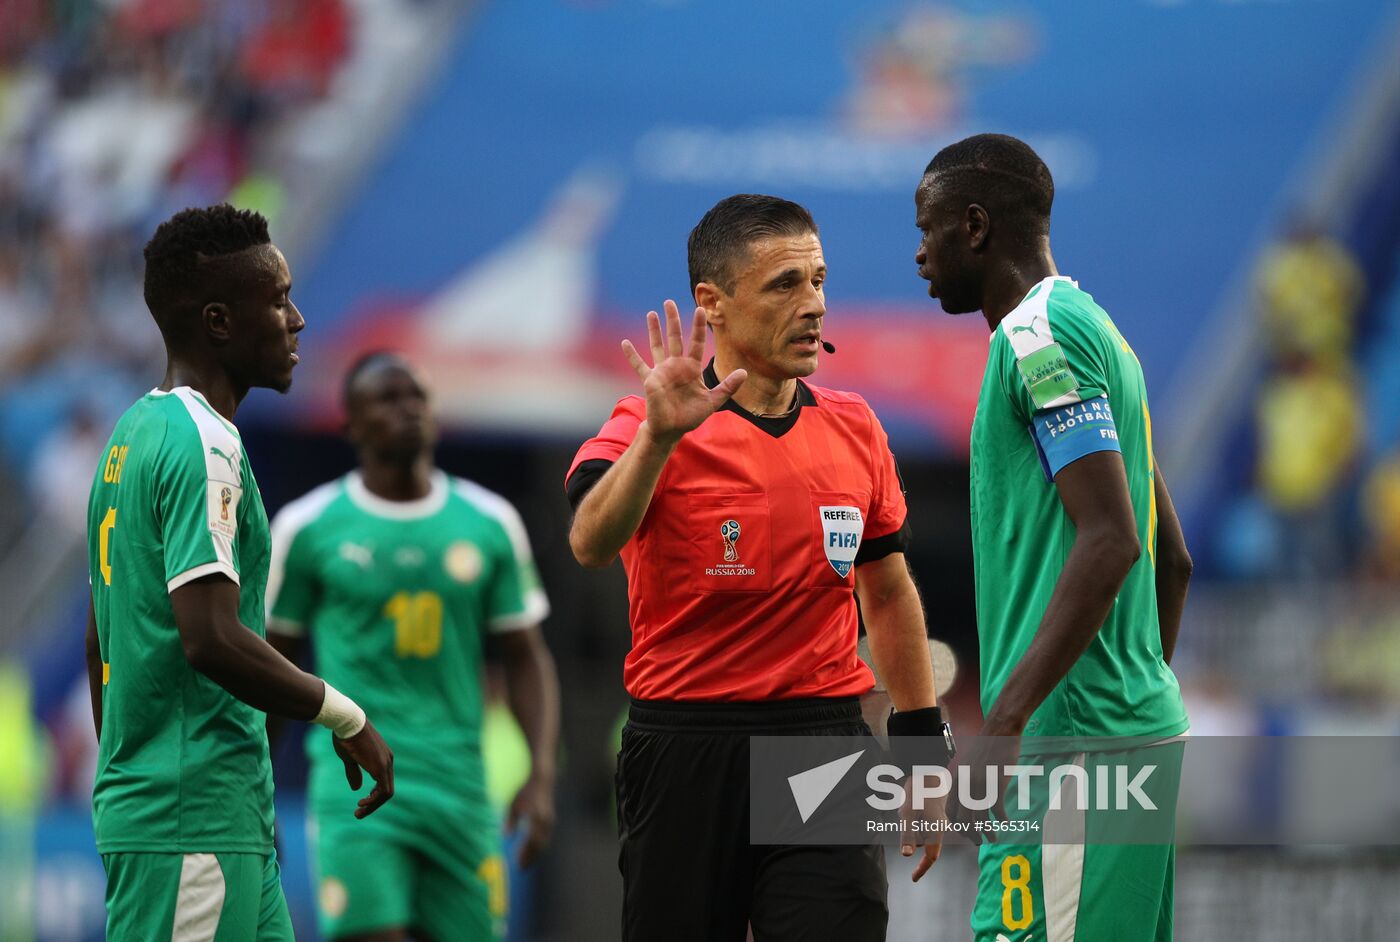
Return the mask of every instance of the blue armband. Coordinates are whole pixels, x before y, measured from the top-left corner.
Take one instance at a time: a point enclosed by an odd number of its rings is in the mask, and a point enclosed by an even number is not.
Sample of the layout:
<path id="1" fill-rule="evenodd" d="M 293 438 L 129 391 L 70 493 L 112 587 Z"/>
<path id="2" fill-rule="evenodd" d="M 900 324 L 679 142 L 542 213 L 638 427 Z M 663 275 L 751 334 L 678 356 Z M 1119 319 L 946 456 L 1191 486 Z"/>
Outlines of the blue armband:
<path id="1" fill-rule="evenodd" d="M 1036 445 L 1047 480 L 1051 480 L 1067 465 L 1091 453 L 1103 451 L 1121 452 L 1118 436 L 1109 401 L 1105 395 L 1081 402 L 1036 413 L 1029 430 Z"/>

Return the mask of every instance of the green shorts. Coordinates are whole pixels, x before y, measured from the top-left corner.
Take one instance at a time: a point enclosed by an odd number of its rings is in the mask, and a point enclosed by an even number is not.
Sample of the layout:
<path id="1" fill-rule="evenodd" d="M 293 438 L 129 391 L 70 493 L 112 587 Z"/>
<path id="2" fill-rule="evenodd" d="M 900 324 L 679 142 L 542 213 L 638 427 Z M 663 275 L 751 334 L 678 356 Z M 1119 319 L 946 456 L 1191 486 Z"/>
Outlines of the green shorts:
<path id="1" fill-rule="evenodd" d="M 1121 816 L 1111 819 L 1093 810 L 1099 801 L 1095 785 L 1090 784 L 1087 813 L 1065 800 L 1058 809 L 1051 809 L 1044 793 L 1034 795 L 1029 813 L 1011 815 L 1041 822 L 1044 844 L 985 843 L 980 847 L 978 893 L 971 920 L 976 942 L 1169 942 L 1173 939 L 1174 845 L 1167 843 L 1130 843 L 1133 827 Z M 1071 758 L 1094 781 L 1098 766 L 1126 763 L 1132 769 L 1151 763 L 1155 771 L 1146 789 L 1151 801 L 1169 818 L 1156 817 L 1151 834 L 1174 822 L 1184 742 L 1175 742 L 1124 753 L 1082 753 Z"/>
<path id="2" fill-rule="evenodd" d="M 508 901 L 506 865 L 502 856 L 498 825 L 490 818 L 483 822 L 469 816 L 454 821 L 448 814 L 414 827 L 404 827 L 387 805 L 372 816 L 359 821 L 344 812 L 308 816 L 308 831 L 313 860 L 320 932 L 327 939 L 392 928 L 416 929 L 441 942 L 451 939 L 504 939 Z"/>
<path id="3" fill-rule="evenodd" d="M 101 855 L 108 879 L 106 901 L 108 916 L 105 936 L 112 940 L 170 940 L 180 942 L 292 942 L 294 937 L 275 854 L 227 853 L 170 854 L 142 852 L 122 852 Z"/>

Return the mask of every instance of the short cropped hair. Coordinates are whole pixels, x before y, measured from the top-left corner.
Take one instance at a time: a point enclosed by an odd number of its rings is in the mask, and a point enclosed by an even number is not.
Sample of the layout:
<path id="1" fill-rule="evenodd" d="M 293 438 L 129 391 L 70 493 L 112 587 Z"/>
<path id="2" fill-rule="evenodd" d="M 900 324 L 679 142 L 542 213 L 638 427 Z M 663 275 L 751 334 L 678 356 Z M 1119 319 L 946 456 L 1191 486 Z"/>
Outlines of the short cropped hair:
<path id="1" fill-rule="evenodd" d="M 688 241 L 688 263 L 692 294 L 701 282 L 716 284 L 729 294 L 734 290 L 738 267 L 753 243 L 769 237 L 818 234 L 818 227 L 808 210 L 796 203 L 773 196 L 753 194 L 738 194 L 722 200 L 709 210 L 691 232 Z"/>
<path id="2" fill-rule="evenodd" d="M 200 302 L 211 260 L 270 243 L 267 219 L 257 212 L 237 209 L 226 203 L 205 208 L 191 208 L 180 211 L 159 226 L 145 248 L 144 296 L 148 307 L 163 331 L 171 325 L 175 316 Z"/>
<path id="3" fill-rule="evenodd" d="M 933 176 L 940 188 L 960 199 L 983 205 L 995 217 L 1010 218 L 1040 234 L 1047 234 L 1054 195 L 1054 183 L 1049 169 L 1032 148 L 1017 138 L 999 134 L 979 134 L 947 146 L 938 152 L 925 168 L 925 181 Z"/>
<path id="4" fill-rule="evenodd" d="M 341 395 L 342 407 L 348 417 L 356 385 L 363 374 L 380 365 L 397 365 L 409 368 L 407 361 L 400 353 L 387 349 L 377 349 L 364 353 L 356 358 L 347 371 L 342 382 Z"/>

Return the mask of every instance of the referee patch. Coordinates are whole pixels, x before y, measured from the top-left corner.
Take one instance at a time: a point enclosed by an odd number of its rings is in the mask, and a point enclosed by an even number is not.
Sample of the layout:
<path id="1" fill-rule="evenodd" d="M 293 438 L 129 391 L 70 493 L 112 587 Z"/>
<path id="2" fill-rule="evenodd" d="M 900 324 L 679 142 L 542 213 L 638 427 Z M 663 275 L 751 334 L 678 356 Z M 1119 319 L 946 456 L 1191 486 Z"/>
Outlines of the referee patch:
<path id="1" fill-rule="evenodd" d="M 827 560 L 837 574 L 844 580 L 848 577 L 853 567 L 861 542 L 864 526 L 863 516 L 859 508 L 852 506 L 819 506 L 819 512 L 821 516 L 823 547 Z"/>

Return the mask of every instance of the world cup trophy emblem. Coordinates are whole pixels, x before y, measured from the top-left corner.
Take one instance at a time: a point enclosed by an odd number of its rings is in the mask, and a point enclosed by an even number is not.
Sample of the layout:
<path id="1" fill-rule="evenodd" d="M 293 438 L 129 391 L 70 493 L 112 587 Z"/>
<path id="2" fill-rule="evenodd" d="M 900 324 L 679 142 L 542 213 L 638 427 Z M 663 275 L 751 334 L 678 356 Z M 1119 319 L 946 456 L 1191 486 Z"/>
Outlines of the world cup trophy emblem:
<path id="1" fill-rule="evenodd" d="M 724 545 L 724 562 L 733 563 L 738 561 L 738 553 L 735 545 L 739 539 L 741 530 L 740 525 L 736 520 L 730 519 L 722 523 L 720 530 Z"/>
<path id="2" fill-rule="evenodd" d="M 224 521 L 228 521 L 228 511 L 233 496 L 231 488 L 226 486 L 222 488 L 220 495 L 221 506 L 220 513 L 220 519 Z"/>

